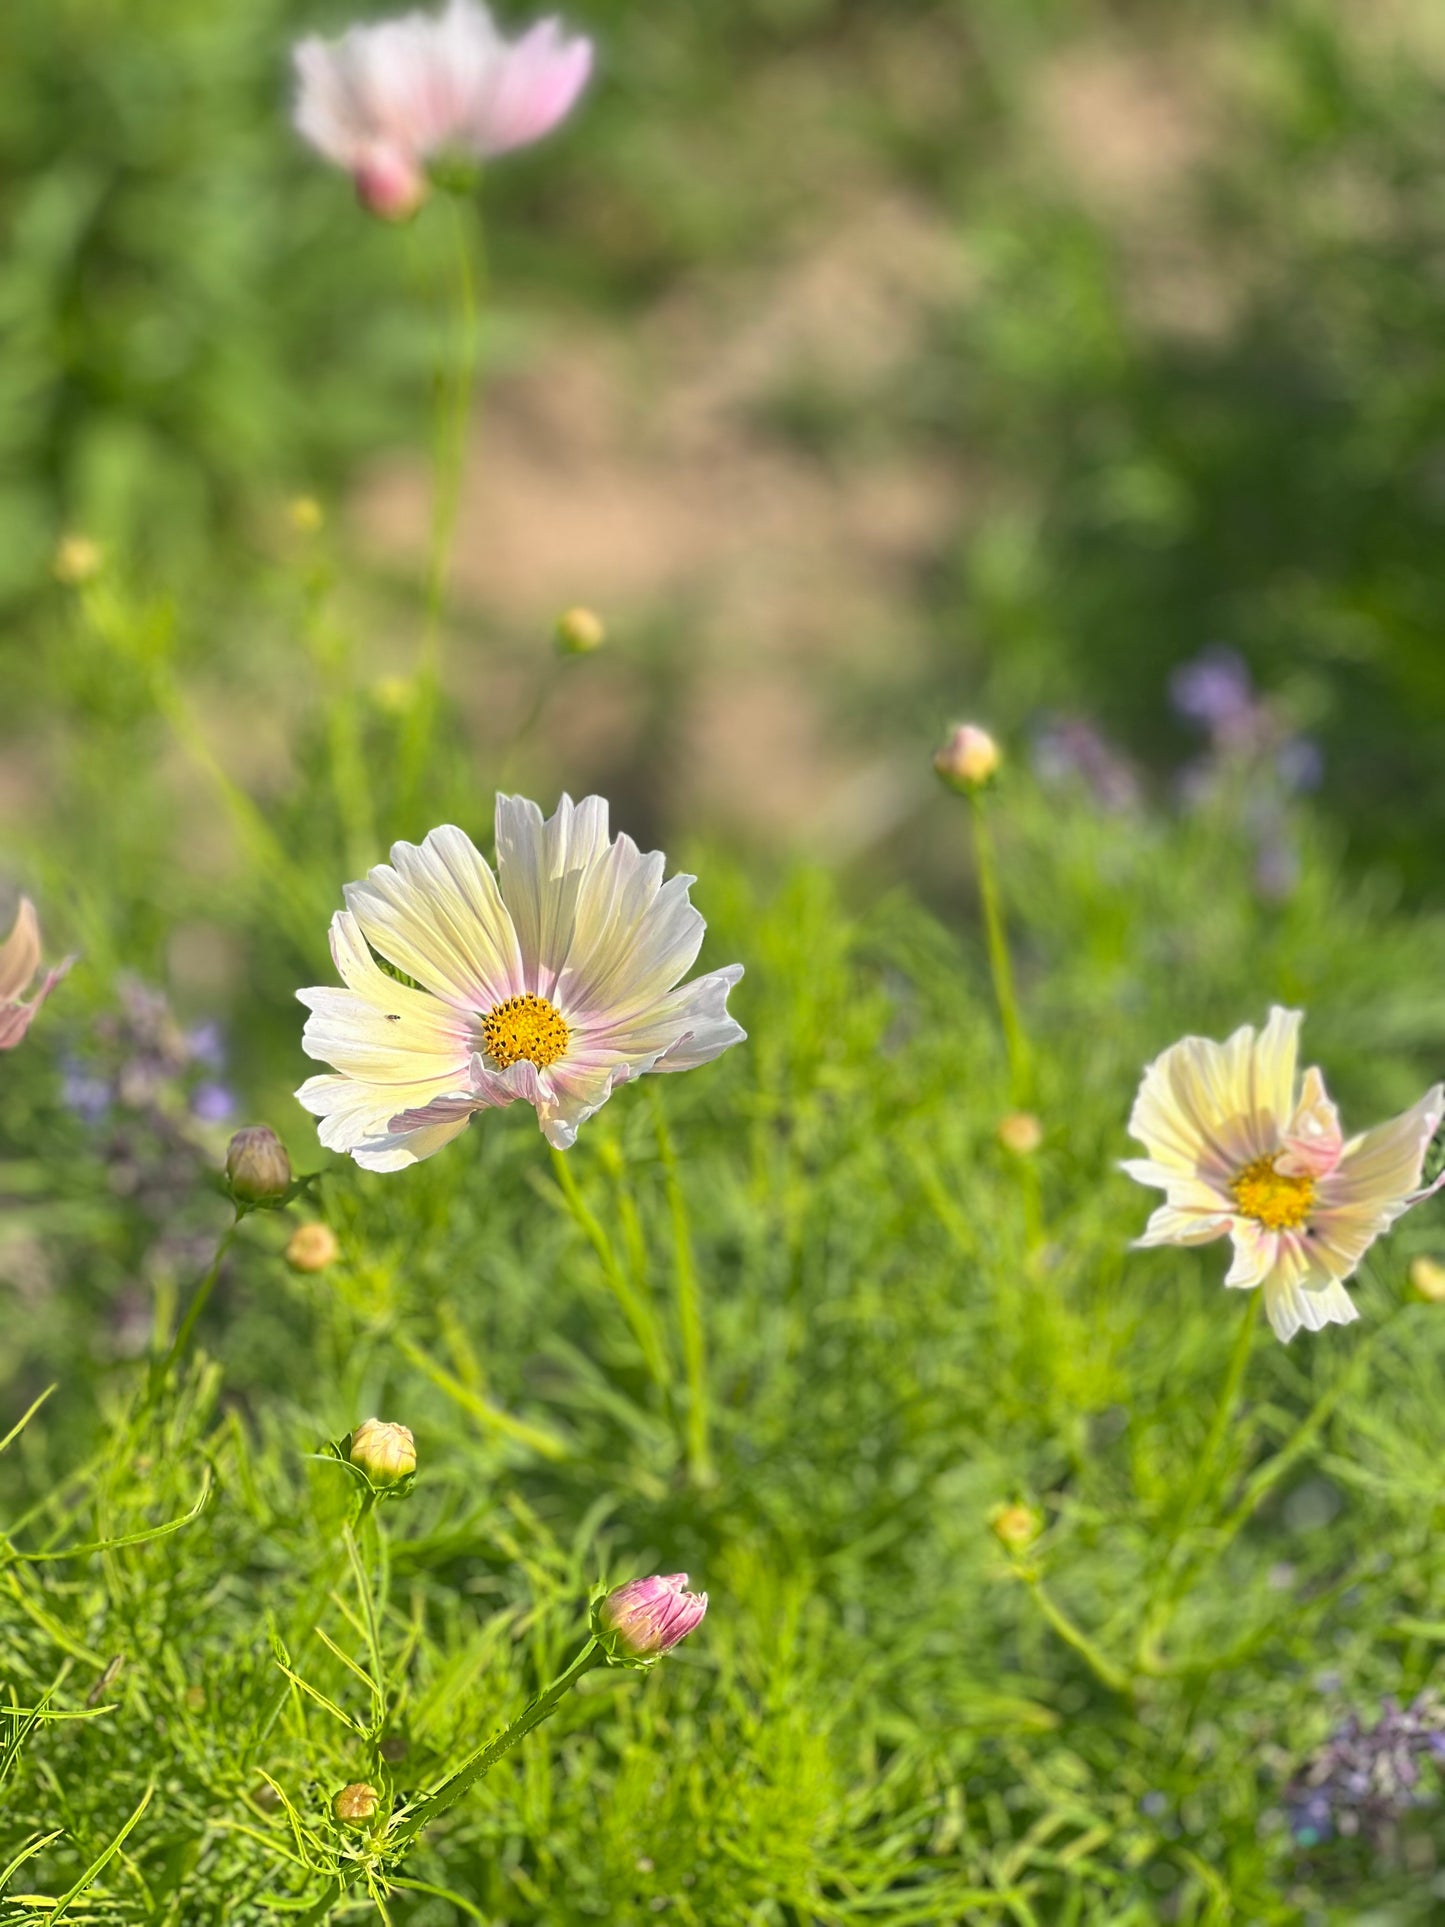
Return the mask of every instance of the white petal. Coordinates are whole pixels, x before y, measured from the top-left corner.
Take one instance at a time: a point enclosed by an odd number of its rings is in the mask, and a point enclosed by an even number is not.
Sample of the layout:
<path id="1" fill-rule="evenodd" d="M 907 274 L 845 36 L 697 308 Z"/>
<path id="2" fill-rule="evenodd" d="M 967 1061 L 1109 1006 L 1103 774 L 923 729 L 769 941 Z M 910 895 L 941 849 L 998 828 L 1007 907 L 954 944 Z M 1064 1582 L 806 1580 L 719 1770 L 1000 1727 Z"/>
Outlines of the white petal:
<path id="1" fill-rule="evenodd" d="M 1229 1288 L 1254 1289 L 1271 1273 L 1278 1261 L 1280 1236 L 1251 1220 L 1236 1219 L 1232 1227 L 1235 1256 L 1223 1283 Z"/>
<path id="2" fill-rule="evenodd" d="M 321 1121 L 317 1133 L 324 1147 L 349 1154 L 369 1169 L 394 1170 L 430 1152 L 465 1127 L 465 1116 L 427 1149 L 409 1148 L 405 1134 L 395 1135 L 390 1127 L 400 1111 L 421 1111 L 450 1095 L 444 1085 L 420 1082 L 407 1086 L 376 1086 L 345 1076 L 319 1076 L 308 1080 L 296 1093 L 298 1100 Z"/>
<path id="3" fill-rule="evenodd" d="M 1222 1045 L 1200 1037 L 1183 1038 L 1146 1069 L 1129 1123 L 1130 1133 L 1145 1145 L 1153 1162 L 1223 1183 L 1247 1163 L 1276 1149 L 1292 1110 L 1292 1081 L 1299 1014 L 1275 1009 L 1262 1036 L 1245 1026 Z M 1284 1109 L 1277 1108 L 1285 1092 Z"/>
<path id="4" fill-rule="evenodd" d="M 376 866 L 364 881 L 346 886 L 345 898 L 364 935 L 381 954 L 431 992 L 463 1009 L 481 1013 L 525 988 L 518 937 L 489 866 L 462 831 L 451 825 L 431 831 L 419 847 L 399 841 L 391 850 L 392 864 Z"/>
<path id="5" fill-rule="evenodd" d="M 498 795 L 496 805 L 496 854 L 502 895 L 515 927 L 523 972 L 521 988 L 551 1000 L 571 946 L 578 898 L 585 873 L 608 847 L 608 809 L 605 799 L 593 796 L 574 806 L 569 796 L 564 795 L 555 814 L 544 822 L 539 807 L 528 799 Z"/>
<path id="6" fill-rule="evenodd" d="M 556 1000 L 572 1022 L 586 1032 L 643 1014 L 675 987 L 695 960 L 707 926 L 687 896 L 694 878 L 682 873 L 663 883 L 665 860 L 659 852 L 642 855 L 629 837 L 621 836 L 587 870 L 578 892 L 571 945 L 556 984 Z"/>
<path id="7" fill-rule="evenodd" d="M 1194 1246 L 1214 1241 L 1228 1232 L 1232 1221 L 1228 1214 L 1216 1212 L 1212 1214 L 1177 1208 L 1169 1203 L 1157 1208 L 1151 1216 L 1144 1232 L 1134 1243 L 1137 1249 L 1171 1245 Z"/>
<path id="8" fill-rule="evenodd" d="M 1276 1335 L 1283 1342 L 1287 1342 L 1302 1328 L 1315 1332 L 1332 1323 L 1345 1324 L 1358 1320 L 1359 1310 L 1341 1283 L 1332 1280 L 1322 1286 L 1310 1286 L 1288 1272 L 1280 1271 L 1267 1280 L 1264 1289 L 1265 1312 Z"/>
<path id="9" fill-rule="evenodd" d="M 1445 1087 L 1436 1084 L 1410 1110 L 1353 1140 L 1346 1146 L 1336 1171 L 1320 1185 L 1321 1203 L 1369 1209 L 1380 1213 L 1385 1224 L 1392 1222 L 1408 1204 L 1411 1193 L 1418 1187 L 1426 1151 L 1440 1124 L 1445 1101 Z"/>

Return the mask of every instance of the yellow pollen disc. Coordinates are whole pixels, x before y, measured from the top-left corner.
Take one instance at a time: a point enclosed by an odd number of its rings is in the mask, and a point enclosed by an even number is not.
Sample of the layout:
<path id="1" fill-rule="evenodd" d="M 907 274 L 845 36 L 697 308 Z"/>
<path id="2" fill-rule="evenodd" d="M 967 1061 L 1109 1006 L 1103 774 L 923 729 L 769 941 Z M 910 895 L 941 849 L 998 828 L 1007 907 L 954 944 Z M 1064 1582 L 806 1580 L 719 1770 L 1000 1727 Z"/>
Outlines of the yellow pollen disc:
<path id="1" fill-rule="evenodd" d="M 1240 1171 L 1232 1181 L 1230 1189 L 1240 1213 L 1273 1230 L 1296 1229 L 1306 1222 L 1315 1200 L 1315 1182 L 1311 1177 L 1282 1174 L 1275 1170 L 1275 1157 L 1271 1155 L 1256 1159 Z"/>
<path id="2" fill-rule="evenodd" d="M 524 1058 L 540 1069 L 552 1064 L 564 1054 L 569 1040 L 569 1027 L 554 1006 L 544 999 L 528 993 L 507 1000 L 497 1005 L 482 1019 L 481 1028 L 484 1052 L 498 1068 L 505 1069 Z"/>

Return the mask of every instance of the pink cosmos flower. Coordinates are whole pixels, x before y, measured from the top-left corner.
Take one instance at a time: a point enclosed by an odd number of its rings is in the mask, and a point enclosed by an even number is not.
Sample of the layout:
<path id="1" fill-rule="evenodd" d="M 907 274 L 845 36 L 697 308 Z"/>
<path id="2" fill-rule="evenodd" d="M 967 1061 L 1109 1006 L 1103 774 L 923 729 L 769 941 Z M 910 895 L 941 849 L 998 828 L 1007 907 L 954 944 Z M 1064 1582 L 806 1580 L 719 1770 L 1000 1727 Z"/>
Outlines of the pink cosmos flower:
<path id="1" fill-rule="evenodd" d="M 74 957 L 67 958 L 44 974 L 29 1004 L 20 999 L 35 978 L 41 966 L 41 941 L 37 915 L 32 901 L 22 896 L 14 926 L 9 936 L 0 947 L 0 1050 L 15 1048 L 22 1042 L 34 1017 L 50 993 L 71 967 Z"/>
<path id="2" fill-rule="evenodd" d="M 746 1036 L 725 1007 L 743 967 L 733 964 L 682 984 L 701 946 L 705 921 L 688 900 L 692 876 L 665 877 L 662 853 L 642 854 L 628 836 L 609 837 L 607 802 L 594 795 L 575 805 L 566 795 L 550 820 L 525 798 L 496 797 L 496 874 L 458 827 L 435 828 L 419 846 L 398 842 L 385 863 L 345 889 L 347 908 L 332 919 L 331 949 L 346 988 L 312 987 L 296 993 L 312 1012 L 303 1035 L 303 1050 L 339 1073 L 308 1079 L 296 1096 L 320 1120 L 320 1141 L 371 1170 L 392 1171 L 431 1155 L 464 1130 L 475 1112 L 523 1101 L 533 1105 L 548 1142 L 563 1150 L 618 1085 L 647 1073 L 685 1071 L 712 1060 Z M 399 981 L 379 966 L 375 951 L 411 981 Z"/>
<path id="3" fill-rule="evenodd" d="M 428 192 L 426 162 L 441 155 L 482 160 L 535 141 L 555 127 L 573 107 L 590 74 L 594 49 L 586 37 L 568 36 L 557 18 L 544 18 L 515 42 L 504 39 L 486 6 L 475 0 L 450 0 L 438 17 L 416 12 L 375 24 L 353 26 L 334 42 L 310 36 L 292 51 L 299 84 L 294 119 L 301 135 L 328 159 L 352 174 L 363 206 L 385 219 L 406 219 Z"/>
<path id="4" fill-rule="evenodd" d="M 699 1626 L 707 1611 L 707 1594 L 689 1592 L 687 1573 L 637 1579 L 614 1590 L 598 1603 L 594 1613 L 594 1630 L 612 1658 L 623 1663 L 650 1664 Z"/>
<path id="5" fill-rule="evenodd" d="M 1445 1087 L 1434 1085 L 1410 1111 L 1347 1142 L 1318 1068 L 1297 1077 L 1297 1046 L 1301 1013 L 1276 1007 L 1262 1033 L 1243 1026 L 1224 1043 L 1189 1036 L 1163 1053 L 1145 1072 L 1128 1128 L 1149 1154 L 1122 1166 L 1136 1180 L 1166 1192 L 1138 1245 L 1200 1245 L 1229 1235 L 1235 1252 L 1225 1285 L 1242 1289 L 1263 1288 L 1266 1313 L 1279 1339 L 1359 1317 L 1345 1286 L 1371 1244 L 1417 1200 L 1424 1156 L 1445 1112 Z"/>

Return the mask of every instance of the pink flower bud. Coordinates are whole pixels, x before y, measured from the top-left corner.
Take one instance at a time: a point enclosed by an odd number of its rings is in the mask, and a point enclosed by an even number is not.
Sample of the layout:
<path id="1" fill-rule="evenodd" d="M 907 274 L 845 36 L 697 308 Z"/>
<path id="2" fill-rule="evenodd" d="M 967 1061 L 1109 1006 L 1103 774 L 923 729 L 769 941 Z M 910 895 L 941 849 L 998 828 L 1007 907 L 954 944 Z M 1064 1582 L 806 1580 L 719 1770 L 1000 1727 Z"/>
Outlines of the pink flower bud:
<path id="1" fill-rule="evenodd" d="M 378 144 L 365 150 L 354 162 L 353 177 L 359 203 L 370 213 L 385 221 L 400 222 L 409 219 L 427 198 L 429 187 L 424 173 L 404 152 Z"/>
<path id="2" fill-rule="evenodd" d="M 979 788 L 993 776 L 1002 760 L 998 745 L 986 731 L 972 724 L 963 724 L 956 728 L 945 745 L 934 756 L 934 769 L 943 782 L 955 790 L 966 792 Z"/>
<path id="3" fill-rule="evenodd" d="M 706 1615 L 707 1594 L 687 1591 L 687 1573 L 637 1579 L 614 1590 L 598 1603 L 593 1614 L 594 1632 L 614 1664 L 649 1665 L 693 1631 Z"/>

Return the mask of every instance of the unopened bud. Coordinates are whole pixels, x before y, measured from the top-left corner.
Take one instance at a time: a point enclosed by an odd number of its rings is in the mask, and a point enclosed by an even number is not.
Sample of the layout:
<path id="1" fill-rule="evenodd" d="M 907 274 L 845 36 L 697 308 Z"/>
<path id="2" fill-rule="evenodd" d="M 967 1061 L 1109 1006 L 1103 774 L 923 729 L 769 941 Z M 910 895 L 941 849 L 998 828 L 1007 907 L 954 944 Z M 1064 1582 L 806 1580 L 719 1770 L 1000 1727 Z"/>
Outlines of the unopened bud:
<path id="1" fill-rule="evenodd" d="M 52 561 L 52 573 L 57 581 L 67 586 L 80 586 L 92 580 L 100 571 L 103 565 L 103 551 L 98 543 L 85 535 L 72 533 L 63 536 L 57 546 Z"/>
<path id="2" fill-rule="evenodd" d="M 638 1579 L 617 1588 L 595 1605 L 592 1630 L 613 1663 L 646 1667 L 678 1643 L 700 1624 L 707 1611 L 707 1594 L 687 1591 L 687 1573 Z"/>
<path id="3" fill-rule="evenodd" d="M 351 1438 L 348 1454 L 350 1463 L 363 1472 L 374 1487 L 383 1489 L 399 1485 L 414 1474 L 417 1462 L 413 1432 L 402 1425 L 369 1418 L 357 1427 Z"/>
<path id="4" fill-rule="evenodd" d="M 428 196 L 429 186 L 426 177 L 406 155 L 386 146 L 376 146 L 355 167 L 353 177 L 358 199 L 365 210 L 384 221 L 405 222 L 414 215 Z"/>
<path id="5" fill-rule="evenodd" d="M 943 782 L 957 791 L 966 793 L 978 789 L 994 775 L 1001 763 L 1001 753 L 993 737 L 977 726 L 966 724 L 957 726 L 946 744 L 935 755 L 933 762 L 935 771 Z"/>
<path id="6" fill-rule="evenodd" d="M 366 1826 L 374 1819 L 380 1804 L 380 1796 L 376 1789 L 365 1783 L 352 1783 L 338 1792 L 332 1802 L 332 1810 L 336 1819 L 344 1825 L 356 1827 Z"/>
<path id="7" fill-rule="evenodd" d="M 1410 1265 L 1408 1275 L 1410 1287 L 1417 1297 L 1430 1303 L 1445 1303 L 1445 1266 L 1434 1259 L 1423 1255 L 1415 1258 Z"/>
<path id="8" fill-rule="evenodd" d="M 225 1171 L 232 1197 L 240 1203 L 256 1206 L 276 1205 L 286 1196 L 292 1181 L 292 1171 L 286 1148 L 268 1126 L 242 1128 L 232 1136 L 226 1153 Z"/>
<path id="9" fill-rule="evenodd" d="M 314 496 L 302 495 L 292 499 L 287 506 L 287 517 L 293 529 L 300 534 L 315 534 L 324 526 L 325 514 L 320 502 Z"/>
<path id="10" fill-rule="evenodd" d="M 296 1229 L 285 1248 L 285 1260 L 293 1270 L 304 1273 L 318 1273 L 329 1267 L 339 1257 L 339 1244 L 333 1231 L 325 1223 L 317 1221 L 303 1224 Z"/>
<path id="11" fill-rule="evenodd" d="M 1041 1534 L 1044 1522 L 1042 1516 L 1036 1508 L 1021 1502 L 996 1505 L 988 1514 L 988 1524 L 995 1537 L 1010 1553 L 1017 1554 L 1027 1550 Z"/>
<path id="12" fill-rule="evenodd" d="M 1039 1119 L 1031 1113 L 1017 1111 L 1002 1118 L 997 1127 L 997 1139 L 1005 1149 L 1019 1157 L 1026 1157 L 1038 1150 L 1043 1141 L 1043 1128 Z"/>
<path id="13" fill-rule="evenodd" d="M 558 649 L 564 654 L 573 655 L 589 654 L 600 648 L 606 639 L 605 627 L 599 616 L 589 608 L 578 606 L 569 609 L 558 618 L 555 629 L 555 638 Z"/>

